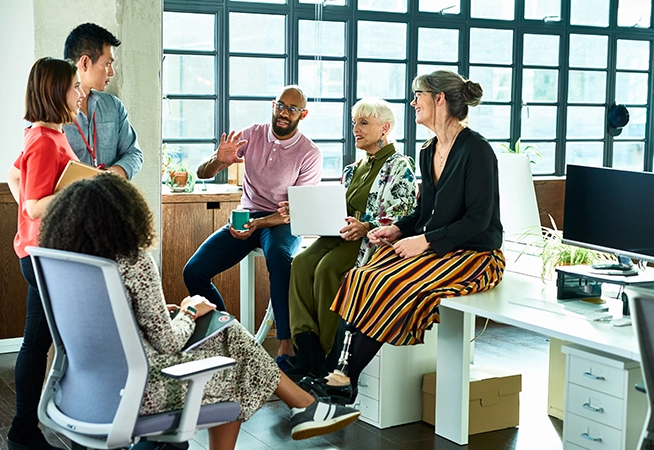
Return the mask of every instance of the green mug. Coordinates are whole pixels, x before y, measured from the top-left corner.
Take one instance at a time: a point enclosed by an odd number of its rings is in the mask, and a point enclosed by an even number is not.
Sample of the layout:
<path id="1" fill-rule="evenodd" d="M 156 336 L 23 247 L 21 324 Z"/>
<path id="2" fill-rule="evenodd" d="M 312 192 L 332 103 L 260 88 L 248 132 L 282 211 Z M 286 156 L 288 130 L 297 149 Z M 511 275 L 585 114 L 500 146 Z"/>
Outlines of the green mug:
<path id="1" fill-rule="evenodd" d="M 247 210 L 240 209 L 236 209 L 231 211 L 231 226 L 236 230 L 240 231 L 244 231 L 248 230 L 243 226 L 250 221 L 250 212 Z"/>

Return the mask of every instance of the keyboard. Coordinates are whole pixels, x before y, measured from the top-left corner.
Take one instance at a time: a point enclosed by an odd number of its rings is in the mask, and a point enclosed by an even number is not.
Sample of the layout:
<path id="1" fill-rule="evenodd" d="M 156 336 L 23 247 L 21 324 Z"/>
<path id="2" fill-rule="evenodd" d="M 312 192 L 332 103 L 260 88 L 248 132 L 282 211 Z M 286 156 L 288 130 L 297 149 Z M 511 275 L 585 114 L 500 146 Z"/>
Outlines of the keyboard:
<path id="1" fill-rule="evenodd" d="M 509 303 L 533 308 L 587 320 L 592 321 L 610 320 L 613 316 L 607 310 L 606 306 L 580 302 L 581 301 L 572 301 L 565 303 L 556 302 L 530 297 L 511 299 Z"/>

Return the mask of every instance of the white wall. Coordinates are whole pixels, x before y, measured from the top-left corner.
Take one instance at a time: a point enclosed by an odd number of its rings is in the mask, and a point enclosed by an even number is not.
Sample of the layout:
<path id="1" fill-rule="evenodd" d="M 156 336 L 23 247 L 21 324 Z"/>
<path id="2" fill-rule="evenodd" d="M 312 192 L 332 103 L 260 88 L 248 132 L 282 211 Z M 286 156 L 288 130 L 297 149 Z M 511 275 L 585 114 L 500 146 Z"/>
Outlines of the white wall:
<path id="1" fill-rule="evenodd" d="M 24 99 L 26 83 L 31 66 L 34 61 L 34 41 L 33 4 L 32 0 L 0 0 L 0 61 L 3 61 L 3 67 L 0 71 L 0 134 L 2 141 L 2 147 L 0 151 L 0 182 L 7 182 L 6 174 L 23 147 L 24 109 Z"/>

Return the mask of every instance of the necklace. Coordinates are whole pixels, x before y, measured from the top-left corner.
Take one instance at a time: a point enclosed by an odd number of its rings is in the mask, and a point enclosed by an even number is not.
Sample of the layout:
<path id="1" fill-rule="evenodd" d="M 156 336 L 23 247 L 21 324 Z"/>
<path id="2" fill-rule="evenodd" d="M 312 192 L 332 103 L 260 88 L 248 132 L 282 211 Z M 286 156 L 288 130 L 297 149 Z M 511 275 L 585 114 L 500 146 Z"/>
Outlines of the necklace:
<path id="1" fill-rule="evenodd" d="M 448 155 L 451 150 L 456 139 L 463 128 L 459 128 L 455 134 L 454 135 L 447 149 L 443 152 L 442 153 L 437 150 L 436 152 L 437 162 L 439 169 L 443 168 Z"/>

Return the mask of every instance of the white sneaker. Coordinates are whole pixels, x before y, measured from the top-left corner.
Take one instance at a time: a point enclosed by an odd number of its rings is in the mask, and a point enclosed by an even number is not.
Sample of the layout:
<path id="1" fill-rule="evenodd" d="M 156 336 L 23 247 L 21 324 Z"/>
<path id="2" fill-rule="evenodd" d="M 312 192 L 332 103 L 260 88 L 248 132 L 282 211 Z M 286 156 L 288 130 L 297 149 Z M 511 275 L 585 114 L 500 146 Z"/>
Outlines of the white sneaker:
<path id="1" fill-rule="evenodd" d="M 360 411 L 350 407 L 326 403 L 317 400 L 309 406 L 305 408 L 291 408 L 292 439 L 297 440 L 301 440 L 316 436 L 327 434 L 339 430 L 352 423 L 359 417 Z"/>

